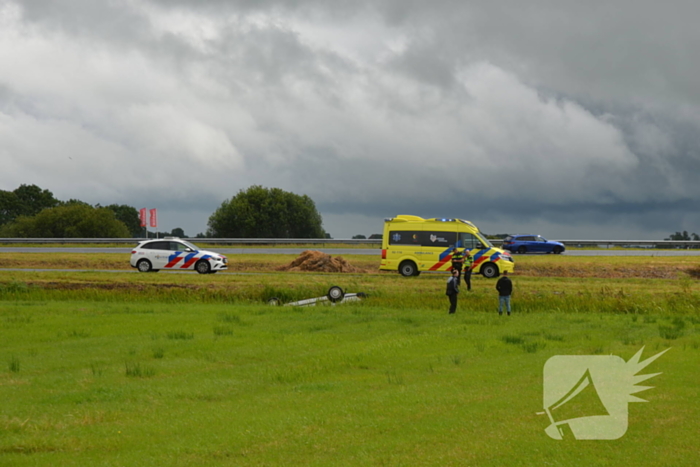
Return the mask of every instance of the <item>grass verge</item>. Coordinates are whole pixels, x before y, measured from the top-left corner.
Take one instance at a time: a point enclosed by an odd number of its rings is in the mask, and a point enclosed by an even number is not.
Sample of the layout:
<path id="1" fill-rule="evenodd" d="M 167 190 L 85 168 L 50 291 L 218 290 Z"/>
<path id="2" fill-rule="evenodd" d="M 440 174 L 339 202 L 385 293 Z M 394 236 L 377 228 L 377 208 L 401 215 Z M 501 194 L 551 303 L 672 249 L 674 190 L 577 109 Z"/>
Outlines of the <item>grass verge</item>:
<path id="1" fill-rule="evenodd" d="M 110 303 L 90 301 L 2 301 L 0 361 L 7 362 L 0 372 L 0 465 L 33 465 L 158 465 L 181 466 L 255 465 L 697 465 L 695 435 L 700 429 L 700 407 L 696 402 L 700 344 L 697 316 L 543 312 L 517 313 L 506 319 L 491 313 L 460 310 L 455 316 L 427 308 L 378 306 L 367 303 L 307 308 L 292 308 L 247 304 Z M 649 404 L 629 404 L 629 430 L 622 439 L 607 442 L 553 441 L 543 432 L 549 421 L 542 414 L 542 369 L 551 355 L 618 355 L 627 360 L 643 346 L 645 358 L 671 347 L 647 372 L 663 372 L 653 380 L 654 389 L 640 394 Z M 683 334 L 673 339 L 659 331 L 663 326 L 682 327 Z"/>

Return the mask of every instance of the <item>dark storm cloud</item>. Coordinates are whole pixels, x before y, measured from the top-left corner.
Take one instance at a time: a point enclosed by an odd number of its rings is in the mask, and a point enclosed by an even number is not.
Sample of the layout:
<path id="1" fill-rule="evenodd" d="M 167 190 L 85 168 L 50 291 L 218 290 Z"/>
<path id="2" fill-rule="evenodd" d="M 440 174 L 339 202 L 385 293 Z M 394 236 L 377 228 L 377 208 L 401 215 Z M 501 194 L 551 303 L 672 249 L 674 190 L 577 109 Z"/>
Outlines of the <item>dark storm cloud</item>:
<path id="1" fill-rule="evenodd" d="M 700 197 L 696 176 L 699 171 L 700 85 L 695 78 L 700 61 L 700 35 L 694 22 L 699 8 L 692 2 L 623 1 L 596 5 L 571 1 L 557 2 L 370 1 L 329 3 L 319 0 L 277 1 L 172 0 L 95 2 L 26 0 L 0 3 L 0 61 L 14 65 L 0 72 L 0 154 L 8 170 L 0 175 L 0 189 L 12 189 L 22 183 L 37 183 L 64 198 L 77 198 L 92 202 L 156 206 L 168 213 L 164 219 L 193 233 L 205 230 L 206 219 L 221 202 L 254 183 L 311 195 L 327 220 L 325 228 L 336 236 L 381 232 L 381 218 L 401 214 L 468 218 L 493 231 L 514 231 L 541 226 L 559 233 L 580 232 L 596 236 L 601 225 L 613 233 L 657 237 L 676 230 L 700 230 L 698 211 L 690 200 Z M 178 209 L 198 224 L 183 226 Z"/>

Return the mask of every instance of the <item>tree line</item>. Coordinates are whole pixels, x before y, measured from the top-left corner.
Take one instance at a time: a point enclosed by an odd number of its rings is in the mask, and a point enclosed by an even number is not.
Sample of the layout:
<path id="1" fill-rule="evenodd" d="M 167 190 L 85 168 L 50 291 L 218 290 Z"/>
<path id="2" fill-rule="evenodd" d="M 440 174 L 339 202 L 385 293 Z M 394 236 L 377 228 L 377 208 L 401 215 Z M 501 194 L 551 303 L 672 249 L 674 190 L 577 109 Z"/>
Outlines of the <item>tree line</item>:
<path id="1" fill-rule="evenodd" d="M 688 241 L 700 241 L 700 236 L 695 233 L 690 234 L 686 231 L 681 232 L 676 232 L 672 234 L 667 238 L 665 240 Z"/>
<path id="2" fill-rule="evenodd" d="M 64 201 L 56 199 L 52 192 L 34 185 L 23 185 L 12 191 L 0 190 L 0 237 L 11 238 L 125 238 L 137 236 L 141 233 L 140 219 L 137 210 L 131 206 L 113 204 L 108 206 L 92 205 L 76 199 Z"/>
<path id="3" fill-rule="evenodd" d="M 24 184 L 12 191 L 0 190 L 0 237 L 9 238 L 119 238 L 142 237 L 145 231 L 141 225 L 138 210 L 132 206 L 112 204 L 107 206 L 93 205 L 74 199 L 66 201 L 57 200 L 51 191 L 36 186 Z M 254 185 L 223 202 L 210 217 L 206 234 L 200 233 L 196 237 L 227 238 L 319 238 L 330 237 L 322 228 L 322 218 L 313 200 L 306 195 L 299 195 L 276 188 L 270 188 Z M 149 237 L 170 235 L 184 237 L 185 233 L 180 227 L 168 232 L 148 232 Z"/>

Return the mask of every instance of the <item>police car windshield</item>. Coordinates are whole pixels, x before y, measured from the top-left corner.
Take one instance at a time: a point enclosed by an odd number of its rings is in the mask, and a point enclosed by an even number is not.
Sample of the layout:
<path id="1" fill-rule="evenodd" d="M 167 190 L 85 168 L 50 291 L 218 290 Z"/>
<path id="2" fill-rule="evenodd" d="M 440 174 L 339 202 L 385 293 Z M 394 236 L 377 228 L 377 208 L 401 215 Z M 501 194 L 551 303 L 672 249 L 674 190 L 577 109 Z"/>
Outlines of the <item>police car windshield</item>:
<path id="1" fill-rule="evenodd" d="M 180 242 L 193 250 L 199 250 L 199 248 L 192 244 L 186 241 L 182 240 Z"/>

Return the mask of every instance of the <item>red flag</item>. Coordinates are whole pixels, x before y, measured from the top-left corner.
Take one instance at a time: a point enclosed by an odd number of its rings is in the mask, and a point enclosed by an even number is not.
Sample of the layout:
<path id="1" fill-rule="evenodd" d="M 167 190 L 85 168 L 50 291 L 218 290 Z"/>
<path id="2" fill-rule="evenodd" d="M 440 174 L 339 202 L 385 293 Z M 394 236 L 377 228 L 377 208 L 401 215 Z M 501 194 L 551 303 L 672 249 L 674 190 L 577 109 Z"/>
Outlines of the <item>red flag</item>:
<path id="1" fill-rule="evenodd" d="M 157 226 L 157 209 L 150 209 L 150 226 L 156 228 Z"/>
<path id="2" fill-rule="evenodd" d="M 139 212 L 140 222 L 141 227 L 145 227 L 147 225 L 146 218 L 146 208 L 141 208 Z"/>

